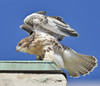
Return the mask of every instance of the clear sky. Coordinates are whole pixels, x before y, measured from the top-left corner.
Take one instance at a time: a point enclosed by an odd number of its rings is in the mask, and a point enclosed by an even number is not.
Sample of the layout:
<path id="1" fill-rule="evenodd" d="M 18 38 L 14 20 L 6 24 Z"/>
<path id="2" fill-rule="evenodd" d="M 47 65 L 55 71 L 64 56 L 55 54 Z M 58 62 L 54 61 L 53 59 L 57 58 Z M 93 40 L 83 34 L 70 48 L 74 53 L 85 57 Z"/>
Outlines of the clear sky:
<path id="1" fill-rule="evenodd" d="M 30 55 L 23 53 L 16 53 L 16 46 L 19 41 L 24 38 L 28 36 L 28 34 L 24 31 L 19 28 L 20 25 L 23 24 L 23 19 L 28 15 L 34 12 L 41 11 L 47 11 L 47 15 L 55 16 L 59 16 L 63 17 L 64 22 L 66 22 L 67 23 L 79 33 L 79 37 L 67 37 L 61 42 L 66 45 L 70 47 L 79 53 L 88 55 L 92 55 L 96 57 L 98 60 L 98 64 L 100 64 L 100 23 L 100 0 L 0 0 L 0 60 L 33 60 L 35 59 L 35 55 Z M 76 80 L 74 81 L 81 80 L 95 80 L 100 81 L 100 67 L 98 66 L 95 70 L 88 75 L 84 77 L 81 77 L 77 79 L 68 77 L 68 80 L 71 81 Z"/>

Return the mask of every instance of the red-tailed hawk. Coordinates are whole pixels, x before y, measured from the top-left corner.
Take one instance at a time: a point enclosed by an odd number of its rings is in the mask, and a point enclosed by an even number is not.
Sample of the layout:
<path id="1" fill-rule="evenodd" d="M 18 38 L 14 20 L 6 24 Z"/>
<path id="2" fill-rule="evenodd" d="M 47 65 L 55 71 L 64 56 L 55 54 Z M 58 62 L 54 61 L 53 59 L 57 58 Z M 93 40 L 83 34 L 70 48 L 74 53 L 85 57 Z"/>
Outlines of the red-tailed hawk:
<path id="1" fill-rule="evenodd" d="M 16 48 L 16 51 L 24 52 L 30 54 L 35 54 L 37 57 L 37 59 L 42 60 L 50 60 L 54 62 L 59 68 L 62 68 L 68 71 L 68 74 L 73 77 L 79 77 L 80 75 L 84 75 L 88 73 L 90 72 L 88 71 L 92 71 L 95 66 L 96 66 L 97 62 L 96 58 L 93 56 L 91 56 L 80 54 L 76 52 L 70 48 L 63 45 L 58 42 L 58 39 L 61 37 L 56 38 L 53 34 L 51 36 L 52 31 L 46 33 L 46 32 L 41 29 L 44 27 L 38 27 L 38 29 L 36 29 L 36 26 L 35 28 L 33 23 L 32 25 L 33 27 L 31 27 L 28 25 L 25 24 L 21 26 L 21 28 L 27 31 L 30 35 L 30 36 L 21 40 L 18 44 Z M 61 35 L 64 33 L 62 32 L 60 34 Z M 55 33 L 55 32 L 56 31 L 52 32 Z M 60 33 L 56 33 L 58 34 Z"/>

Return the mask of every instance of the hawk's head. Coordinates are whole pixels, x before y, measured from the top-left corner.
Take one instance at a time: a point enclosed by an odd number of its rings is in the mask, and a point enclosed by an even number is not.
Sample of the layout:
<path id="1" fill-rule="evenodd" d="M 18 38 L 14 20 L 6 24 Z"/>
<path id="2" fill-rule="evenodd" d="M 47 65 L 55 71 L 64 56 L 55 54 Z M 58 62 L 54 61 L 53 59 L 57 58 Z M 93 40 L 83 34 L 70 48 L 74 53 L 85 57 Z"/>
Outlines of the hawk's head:
<path id="1" fill-rule="evenodd" d="M 21 52 L 29 53 L 30 55 L 29 50 L 30 49 L 32 42 L 34 46 L 35 33 L 33 33 L 28 37 L 23 39 L 17 44 L 16 48 L 16 52 L 20 51 Z"/>
<path id="2" fill-rule="evenodd" d="M 38 56 L 41 55 L 42 52 L 43 52 L 43 45 L 42 43 L 41 40 L 38 40 L 38 37 L 35 37 L 34 33 L 30 36 L 21 40 L 21 41 L 18 43 L 18 45 L 16 46 L 16 52 L 20 51 L 20 52 L 24 52 L 24 53 L 32 54 L 32 55 L 35 54 L 35 55 L 38 55 Z M 37 35 L 36 35 L 37 36 Z"/>
<path id="3" fill-rule="evenodd" d="M 29 44 L 28 42 L 28 38 L 25 38 L 21 40 L 16 47 L 16 52 L 20 51 L 21 52 L 27 52 Z"/>

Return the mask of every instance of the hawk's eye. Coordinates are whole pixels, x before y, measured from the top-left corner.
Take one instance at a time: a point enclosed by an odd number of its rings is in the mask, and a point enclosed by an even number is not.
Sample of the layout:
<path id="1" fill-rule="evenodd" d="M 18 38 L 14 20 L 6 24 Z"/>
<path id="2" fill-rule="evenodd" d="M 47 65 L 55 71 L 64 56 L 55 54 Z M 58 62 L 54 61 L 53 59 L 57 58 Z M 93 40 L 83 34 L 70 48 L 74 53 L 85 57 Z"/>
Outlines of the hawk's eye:
<path id="1" fill-rule="evenodd" d="M 21 43 L 18 45 L 21 46 L 23 44 Z"/>

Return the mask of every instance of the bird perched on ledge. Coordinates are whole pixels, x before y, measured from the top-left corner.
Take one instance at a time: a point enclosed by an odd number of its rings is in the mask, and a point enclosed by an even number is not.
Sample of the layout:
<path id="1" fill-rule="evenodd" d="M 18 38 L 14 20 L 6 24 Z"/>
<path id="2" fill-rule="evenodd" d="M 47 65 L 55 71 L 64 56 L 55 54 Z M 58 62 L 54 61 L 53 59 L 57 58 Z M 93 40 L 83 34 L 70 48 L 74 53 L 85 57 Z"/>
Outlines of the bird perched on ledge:
<path id="1" fill-rule="evenodd" d="M 89 73 L 89 71 L 92 71 L 97 64 L 97 61 L 95 57 L 93 56 L 91 56 L 80 54 L 76 52 L 70 48 L 63 45 L 58 42 L 58 39 L 51 35 L 46 33 L 43 31 L 41 31 L 41 27 L 39 32 L 39 30 L 37 31 L 31 29 L 33 28 L 26 25 L 22 25 L 21 28 L 28 32 L 30 35 L 30 36 L 21 40 L 18 44 L 16 48 L 16 51 L 24 52 L 30 54 L 35 54 L 37 57 L 37 59 L 42 60 L 50 60 L 54 62 L 59 68 L 62 68 L 68 71 L 68 74 L 73 77 L 79 77 L 80 75 L 84 75 Z"/>

